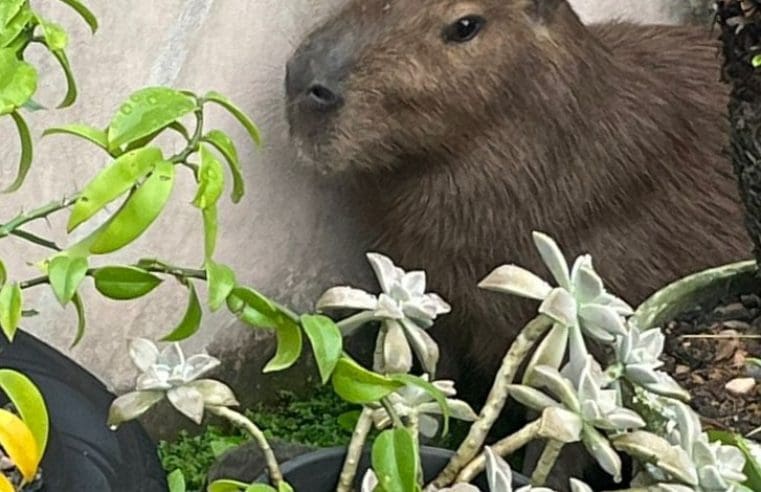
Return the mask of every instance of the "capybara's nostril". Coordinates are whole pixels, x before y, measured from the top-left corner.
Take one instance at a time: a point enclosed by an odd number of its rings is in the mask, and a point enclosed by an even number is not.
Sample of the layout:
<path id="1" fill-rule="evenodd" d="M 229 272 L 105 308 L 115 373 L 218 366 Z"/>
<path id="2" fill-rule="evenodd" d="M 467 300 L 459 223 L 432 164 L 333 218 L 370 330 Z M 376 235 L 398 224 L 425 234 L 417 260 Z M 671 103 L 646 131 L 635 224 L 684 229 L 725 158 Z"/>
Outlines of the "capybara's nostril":
<path id="1" fill-rule="evenodd" d="M 332 109 L 340 105 L 342 101 L 341 96 L 335 91 L 322 84 L 316 84 L 311 85 L 308 91 L 308 97 L 312 104 L 319 109 L 328 110 Z"/>

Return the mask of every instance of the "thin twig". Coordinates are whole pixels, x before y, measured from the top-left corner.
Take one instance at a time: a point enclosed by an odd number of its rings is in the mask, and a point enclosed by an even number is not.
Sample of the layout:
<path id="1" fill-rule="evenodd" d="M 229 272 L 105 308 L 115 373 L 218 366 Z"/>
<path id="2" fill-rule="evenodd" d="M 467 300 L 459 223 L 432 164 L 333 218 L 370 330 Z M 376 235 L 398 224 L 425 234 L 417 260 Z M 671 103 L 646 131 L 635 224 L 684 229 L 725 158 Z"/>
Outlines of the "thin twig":
<path id="1" fill-rule="evenodd" d="M 272 484 L 277 487 L 283 482 L 283 477 L 273 451 L 263 432 L 250 420 L 240 413 L 226 407 L 206 407 L 209 411 L 229 421 L 242 429 L 252 436 L 259 446 L 265 458 Z"/>
<path id="2" fill-rule="evenodd" d="M 679 338 L 686 339 L 761 339 L 761 335 L 744 335 L 739 333 L 737 334 L 690 334 L 680 335 Z"/>
<path id="3" fill-rule="evenodd" d="M 380 401 L 384 408 L 386 412 L 389 416 L 395 427 L 400 429 L 405 427 L 403 422 L 394 408 L 392 403 L 389 401 L 387 397 L 383 397 Z"/>
<path id="4" fill-rule="evenodd" d="M 24 225 L 35 220 L 45 218 L 54 213 L 67 208 L 74 204 L 78 197 L 74 196 L 53 202 L 28 212 L 22 213 L 17 216 L 6 224 L 0 225 L 0 238 L 5 237 L 9 235 Z"/>
<path id="5" fill-rule="evenodd" d="M 15 236 L 30 242 L 49 249 L 60 252 L 61 248 L 54 242 L 38 236 L 34 234 L 20 229 L 13 230 L 9 234 Z"/>
<path id="6" fill-rule="evenodd" d="M 538 461 L 535 469 L 531 477 L 531 484 L 536 487 L 541 487 L 546 483 L 551 471 L 555 464 L 564 445 L 562 442 L 554 440 L 548 440 Z"/>
<path id="7" fill-rule="evenodd" d="M 149 272 L 171 275 L 181 280 L 185 280 L 191 278 L 202 280 L 207 280 L 206 273 L 204 270 L 190 269 L 164 264 L 157 262 L 151 265 L 139 264 L 133 266 L 137 267 Z M 33 278 L 19 283 L 20 288 L 23 290 L 42 285 L 49 284 L 49 278 L 47 275 Z M 87 269 L 86 276 L 93 276 L 97 268 Z"/>
<path id="8" fill-rule="evenodd" d="M 502 412 L 508 396 L 508 386 L 512 383 L 521 364 L 530 353 L 537 342 L 553 323 L 549 318 L 543 315 L 539 315 L 525 326 L 510 347 L 495 378 L 492 388 L 478 418 L 472 425 L 468 434 L 446 467 L 425 490 L 430 491 L 449 486 L 458 474 L 476 455 L 484 443 L 486 438 L 494 423 Z"/>
<path id="9" fill-rule="evenodd" d="M 352 438 L 348 447 L 346 456 L 337 487 L 336 492 L 351 492 L 362 452 L 372 425 L 372 410 L 365 406 L 360 415 L 353 434 Z"/>
<path id="10" fill-rule="evenodd" d="M 490 446 L 493 451 L 500 456 L 506 456 L 520 449 L 537 437 L 541 424 L 541 420 L 536 420 L 526 425 L 518 431 Z M 485 453 L 481 453 L 469 462 L 462 470 L 457 477 L 455 481 L 468 483 L 472 480 L 485 469 Z"/>

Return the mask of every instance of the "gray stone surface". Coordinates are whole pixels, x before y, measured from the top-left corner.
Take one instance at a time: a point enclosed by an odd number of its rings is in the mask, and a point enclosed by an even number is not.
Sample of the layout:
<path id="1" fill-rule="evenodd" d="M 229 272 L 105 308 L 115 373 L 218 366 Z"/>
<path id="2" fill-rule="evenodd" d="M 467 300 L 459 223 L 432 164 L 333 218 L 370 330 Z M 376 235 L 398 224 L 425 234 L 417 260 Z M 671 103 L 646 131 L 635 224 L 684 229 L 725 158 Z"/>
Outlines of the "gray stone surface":
<path id="1" fill-rule="evenodd" d="M 36 137 L 48 126 L 77 122 L 105 125 L 120 102 L 133 91 L 148 85 L 163 84 L 200 91 L 214 89 L 229 95 L 259 122 L 267 142 L 264 150 L 254 150 L 239 125 L 220 111 L 212 114 L 208 123 L 228 131 L 240 145 L 249 193 L 237 207 L 225 200 L 220 210 L 222 236 L 217 257 L 235 268 L 241 280 L 300 310 L 308 309 L 322 290 L 337 283 L 366 281 L 368 273 L 358 230 L 340 197 L 341 183 L 328 184 L 316 182 L 310 172 L 296 165 L 286 137 L 281 95 L 284 62 L 305 31 L 342 0 L 134 0 L 127 2 L 92 0 L 88 1 L 102 23 L 94 40 L 79 19 L 59 2 L 39 2 L 42 8 L 71 31 L 70 59 L 79 81 L 81 99 L 72 109 L 32 113 L 28 117 Z M 87 281 L 83 292 L 88 314 L 88 332 L 82 343 L 72 350 L 67 349 L 74 335 L 75 317 L 72 309 L 62 310 L 47 287 L 26 292 L 27 303 L 40 311 L 40 316 L 24 321 L 25 328 L 61 348 L 119 392 L 129 389 L 135 374 L 126 353 L 126 337 L 158 337 L 167 333 L 181 317 L 187 294 L 178 284 L 169 280 L 147 298 L 137 302 L 121 303 L 101 299 Z M 188 352 L 205 349 L 225 361 L 219 376 L 234 386 L 244 402 L 268 397 L 274 384 L 286 380 L 290 390 L 307 382 L 303 368 L 281 376 L 262 376 L 259 371 L 273 351 L 270 334 L 250 331 L 225 312 L 205 316 L 201 332 L 185 345 Z M 102 154 L 83 141 L 58 136 L 37 140 L 35 163 L 26 185 L 19 193 L 1 197 L 0 220 L 78 189 L 107 161 Z M 105 262 L 131 262 L 148 255 L 192 267 L 201 264 L 201 216 L 189 205 L 194 189 L 190 175 L 183 175 L 165 214 L 146 236 Z M 615 17 L 652 22 L 683 22 L 691 5 L 685 0 L 677 11 L 666 0 L 574 0 L 586 22 Z M 0 242 L 0 253 L 13 279 L 27 279 L 38 273 L 26 263 L 43 259 L 48 253 L 10 239 Z M 39 51 L 31 57 L 43 68 L 38 100 L 52 106 L 62 94 L 63 78 L 52 60 Z M 11 181 L 17 157 L 14 140 L 4 138 L 0 153 L 0 183 Z M 66 214 L 58 214 L 48 223 L 38 222 L 31 229 L 64 244 L 79 237 L 67 238 L 63 233 Z M 171 433 L 177 422 L 160 411 L 148 419 L 156 435 Z M 7 118 L 0 121 L 0 135 L 13 135 Z"/>

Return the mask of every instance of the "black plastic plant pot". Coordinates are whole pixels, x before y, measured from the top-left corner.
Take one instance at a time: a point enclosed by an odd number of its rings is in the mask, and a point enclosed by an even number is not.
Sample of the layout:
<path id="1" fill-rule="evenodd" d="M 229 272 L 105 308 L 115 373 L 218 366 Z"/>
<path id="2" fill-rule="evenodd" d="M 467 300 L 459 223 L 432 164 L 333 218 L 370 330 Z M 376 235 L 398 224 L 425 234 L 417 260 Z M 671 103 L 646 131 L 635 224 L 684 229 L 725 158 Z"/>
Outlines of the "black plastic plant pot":
<path id="1" fill-rule="evenodd" d="M 75 362 L 33 336 L 19 331 L 11 345 L 0 335 L 0 367 L 19 370 L 36 383 L 45 398 L 50 418 L 49 444 L 42 462 L 42 475 L 41 492 L 166 492 L 168 488 L 155 446 L 139 423 L 135 422 L 123 425 L 116 431 L 110 430 L 106 424 L 110 405 L 115 396 L 96 378 Z M 0 395 L 0 407 L 9 403 L 4 395 Z"/>
<path id="2" fill-rule="evenodd" d="M 346 447 L 334 447 L 311 452 L 297 457 L 284 463 L 281 468 L 286 481 L 294 488 L 295 492 L 333 492 L 338 482 L 346 453 Z M 433 479 L 446 465 L 453 454 L 451 450 L 422 446 L 421 451 L 421 462 L 426 483 Z M 357 475 L 355 479 L 355 490 L 360 490 L 361 480 L 371 465 L 370 450 L 364 452 L 360 461 Z M 523 486 L 529 483 L 528 479 L 514 472 L 513 476 L 514 486 Z M 489 487 L 483 474 L 472 483 L 482 490 L 487 491 Z M 264 483 L 268 482 L 267 476 L 260 476 L 256 482 Z"/>

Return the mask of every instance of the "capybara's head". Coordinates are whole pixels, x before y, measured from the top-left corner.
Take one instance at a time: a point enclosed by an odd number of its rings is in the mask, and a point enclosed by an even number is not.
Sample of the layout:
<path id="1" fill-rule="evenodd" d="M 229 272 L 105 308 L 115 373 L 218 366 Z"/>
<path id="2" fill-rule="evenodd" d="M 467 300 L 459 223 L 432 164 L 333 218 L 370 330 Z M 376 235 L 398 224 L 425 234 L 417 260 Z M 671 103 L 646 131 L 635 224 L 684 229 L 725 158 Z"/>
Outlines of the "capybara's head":
<path id="1" fill-rule="evenodd" d="M 563 91 L 562 74 L 580 62 L 574 46 L 587 33 L 565 0 L 353 0 L 305 39 L 288 62 L 286 80 L 287 112 L 292 138 L 304 157 L 324 171 L 381 170 L 416 161 L 415 156 L 432 156 L 445 152 L 514 115 L 514 122 L 537 110 L 536 101 L 551 99 L 546 93 Z"/>

